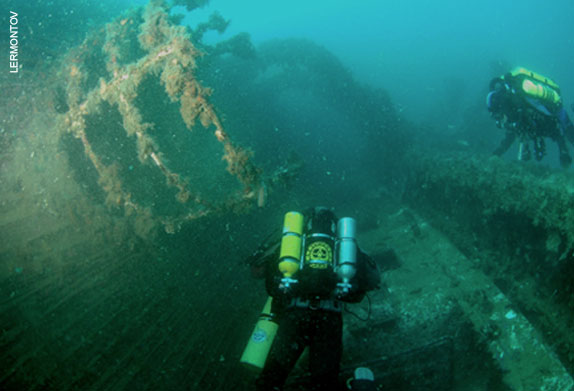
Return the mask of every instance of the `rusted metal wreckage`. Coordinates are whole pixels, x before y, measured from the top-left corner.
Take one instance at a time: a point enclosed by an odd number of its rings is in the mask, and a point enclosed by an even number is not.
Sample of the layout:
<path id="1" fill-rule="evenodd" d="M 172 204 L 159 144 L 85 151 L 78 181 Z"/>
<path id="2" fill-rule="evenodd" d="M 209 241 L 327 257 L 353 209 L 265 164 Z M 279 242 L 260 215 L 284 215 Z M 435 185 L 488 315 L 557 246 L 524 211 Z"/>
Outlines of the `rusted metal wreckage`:
<path id="1" fill-rule="evenodd" d="M 82 45 L 70 53 L 64 77 L 67 82 L 67 104 L 68 108 L 62 128 L 81 141 L 86 156 L 97 172 L 97 182 L 104 192 L 106 205 L 123 208 L 127 215 L 135 214 L 144 217 L 151 223 L 160 223 L 167 232 L 173 232 L 184 222 L 216 212 L 245 209 L 255 202 L 264 204 L 267 187 L 258 168 L 252 163 L 251 152 L 239 146 L 231 140 L 213 106 L 208 100 L 211 90 L 200 83 L 194 74 L 197 59 L 204 54 L 193 44 L 185 27 L 172 24 L 167 10 L 161 6 L 149 4 L 146 8 L 132 11 L 89 36 Z M 226 171 L 238 179 L 243 189 L 227 184 L 220 201 L 212 200 L 206 190 L 202 195 L 198 189 L 202 186 L 170 168 L 170 151 L 161 149 L 156 137 L 160 132 L 175 137 L 176 129 L 183 126 L 190 132 L 199 132 L 204 130 L 195 128 L 197 119 L 222 146 L 223 154 L 206 143 L 202 158 L 214 160 L 211 168 L 213 176 L 222 174 L 213 172 L 218 169 L 217 156 L 226 161 Z M 165 178 L 164 184 L 155 182 L 158 192 L 164 192 L 161 187 L 166 186 L 176 190 L 175 199 L 185 207 L 170 215 L 158 215 L 152 212 L 150 206 L 138 200 L 134 189 L 130 190 L 125 178 L 134 170 L 135 160 L 116 155 L 113 161 L 107 159 L 93 145 L 106 137 L 116 137 L 112 142 L 129 142 L 130 138 L 135 139 L 135 147 L 124 152 L 137 156 L 138 164 L 152 166 Z M 109 111 L 114 111 L 115 124 L 101 118 L 97 125 L 87 123 L 90 116 L 110 116 Z M 150 116 L 153 111 L 169 115 L 169 123 L 158 124 L 162 115 Z M 126 134 L 112 134 L 108 128 L 119 126 Z M 121 165 L 121 159 L 132 162 L 129 168 Z M 179 105 L 179 116 L 174 115 L 173 105 Z M 142 86 L 157 86 L 152 92 Z M 194 175 L 193 168 L 186 167 L 190 175 Z M 141 99 L 147 99 L 145 106 L 141 104 Z M 132 182 L 138 180 L 131 175 Z"/>

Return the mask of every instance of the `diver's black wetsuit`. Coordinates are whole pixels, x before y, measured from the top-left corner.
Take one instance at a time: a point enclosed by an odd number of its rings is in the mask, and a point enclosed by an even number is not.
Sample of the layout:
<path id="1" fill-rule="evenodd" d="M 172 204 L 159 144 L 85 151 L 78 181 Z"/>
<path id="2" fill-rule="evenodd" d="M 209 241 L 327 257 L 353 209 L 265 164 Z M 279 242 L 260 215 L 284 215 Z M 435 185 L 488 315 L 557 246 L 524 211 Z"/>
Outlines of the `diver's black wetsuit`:
<path id="1" fill-rule="evenodd" d="M 298 282 L 286 290 L 280 288 L 281 275 L 278 270 L 279 256 L 279 248 L 269 259 L 266 269 L 266 288 L 269 295 L 273 297 L 272 311 L 276 317 L 279 327 L 264 368 L 256 382 L 257 391 L 282 390 L 284 383 L 305 348 L 309 346 L 309 369 L 311 376 L 311 389 L 318 391 L 332 391 L 339 390 L 338 374 L 342 351 L 342 302 L 360 302 L 366 294 L 364 281 L 366 268 L 360 266 L 373 261 L 359 249 L 357 255 L 357 274 L 351 280 L 352 289 L 342 297 L 336 297 L 338 277 L 332 269 L 314 269 L 308 266 L 298 271 L 296 275 Z M 316 234 L 330 236 L 336 234 L 329 229 L 337 219 L 330 211 L 329 221 L 314 225 L 313 229 L 306 234 Z"/>

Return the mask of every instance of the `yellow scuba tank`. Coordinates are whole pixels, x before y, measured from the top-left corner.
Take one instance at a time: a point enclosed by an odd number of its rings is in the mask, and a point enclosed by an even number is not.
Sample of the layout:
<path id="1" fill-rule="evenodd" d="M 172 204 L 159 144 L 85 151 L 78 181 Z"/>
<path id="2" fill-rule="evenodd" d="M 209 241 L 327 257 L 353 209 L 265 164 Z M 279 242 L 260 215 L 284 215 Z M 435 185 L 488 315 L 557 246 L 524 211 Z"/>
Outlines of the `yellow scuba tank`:
<path id="1" fill-rule="evenodd" d="M 286 288 L 290 283 L 297 282 L 291 277 L 299 270 L 302 245 L 303 223 L 304 219 L 302 214 L 298 212 L 289 212 L 285 214 L 284 221 L 280 252 L 280 260 L 278 267 L 283 276 L 283 282 Z"/>
<path id="2" fill-rule="evenodd" d="M 553 80 L 535 72 L 529 70 L 523 67 L 517 67 L 510 72 L 511 76 L 515 77 L 522 76 L 527 77 L 531 79 L 545 84 L 556 90 L 560 90 L 559 86 Z"/>
<path id="3" fill-rule="evenodd" d="M 561 100 L 560 95 L 553 89 L 541 83 L 536 82 L 528 79 L 524 79 L 522 83 L 522 89 L 526 94 L 535 98 L 555 104 L 559 104 Z"/>
<path id="4" fill-rule="evenodd" d="M 561 100 L 559 85 L 551 79 L 522 67 L 518 67 L 511 71 L 510 75 L 514 78 L 521 81 L 520 87 L 524 93 L 534 98 L 553 104 L 560 104 Z"/>
<path id="5" fill-rule="evenodd" d="M 264 365 L 279 325 L 273 321 L 273 315 L 271 312 L 272 297 L 268 297 L 247 345 L 241 357 L 240 362 L 251 369 L 258 370 L 262 369 Z"/>

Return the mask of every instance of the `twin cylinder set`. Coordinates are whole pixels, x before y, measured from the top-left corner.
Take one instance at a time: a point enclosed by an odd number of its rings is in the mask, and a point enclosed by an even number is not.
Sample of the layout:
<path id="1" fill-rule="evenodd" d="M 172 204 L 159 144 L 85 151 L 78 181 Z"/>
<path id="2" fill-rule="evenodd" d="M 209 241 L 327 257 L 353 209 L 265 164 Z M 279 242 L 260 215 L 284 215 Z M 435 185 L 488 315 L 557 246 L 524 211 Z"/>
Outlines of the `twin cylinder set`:
<path id="1" fill-rule="evenodd" d="M 280 253 L 279 271 L 283 274 L 282 284 L 285 288 L 297 281 L 293 277 L 304 264 L 304 253 L 303 249 L 304 241 L 303 229 L 304 225 L 304 218 L 302 214 L 298 212 L 289 212 L 285 214 Z M 338 285 L 342 293 L 347 292 L 350 288 L 350 281 L 354 276 L 356 272 L 357 251 L 356 236 L 356 220 L 350 217 L 344 217 L 339 220 L 337 224 L 335 244 L 335 256 L 333 264 L 340 281 Z"/>

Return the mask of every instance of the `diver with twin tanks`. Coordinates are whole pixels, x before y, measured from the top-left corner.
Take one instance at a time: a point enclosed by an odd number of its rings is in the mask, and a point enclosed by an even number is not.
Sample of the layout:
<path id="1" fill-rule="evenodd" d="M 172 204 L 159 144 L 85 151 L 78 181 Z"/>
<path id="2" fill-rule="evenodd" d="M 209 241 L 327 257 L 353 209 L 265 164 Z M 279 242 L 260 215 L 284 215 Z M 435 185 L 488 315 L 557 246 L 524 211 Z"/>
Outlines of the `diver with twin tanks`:
<path id="1" fill-rule="evenodd" d="M 289 375 L 305 348 L 309 347 L 309 368 L 312 391 L 331 391 L 343 389 L 339 381 L 340 362 L 342 354 L 342 313 L 343 303 L 358 303 L 365 297 L 366 292 L 378 288 L 380 283 L 380 273 L 376 264 L 356 243 L 356 221 L 349 217 L 338 219 L 330 209 L 316 206 L 305 213 L 289 212 L 285 215 L 281 239 L 265 243 L 247 260 L 255 277 L 265 278 L 267 292 L 269 297 L 241 360 L 243 364 L 261 369 L 255 385 L 258 391 L 282 390 Z M 353 391 L 367 391 L 376 390 L 373 374 L 368 368 L 356 368 L 351 384 Z"/>
<path id="2" fill-rule="evenodd" d="M 574 145 L 574 127 L 563 105 L 559 86 L 551 79 L 522 67 L 518 67 L 505 74 L 495 78 L 489 83 L 490 90 L 486 98 L 487 107 L 498 127 L 506 130 L 506 135 L 493 154 L 500 156 L 507 151 L 517 138 L 520 142 L 518 156 L 518 160 L 527 160 L 531 158 L 530 145 L 532 141 L 535 159 L 539 162 L 546 154 L 545 138 L 550 138 L 558 144 L 560 165 L 566 168 L 571 164 L 572 160 L 568 151 L 566 140 Z"/>

